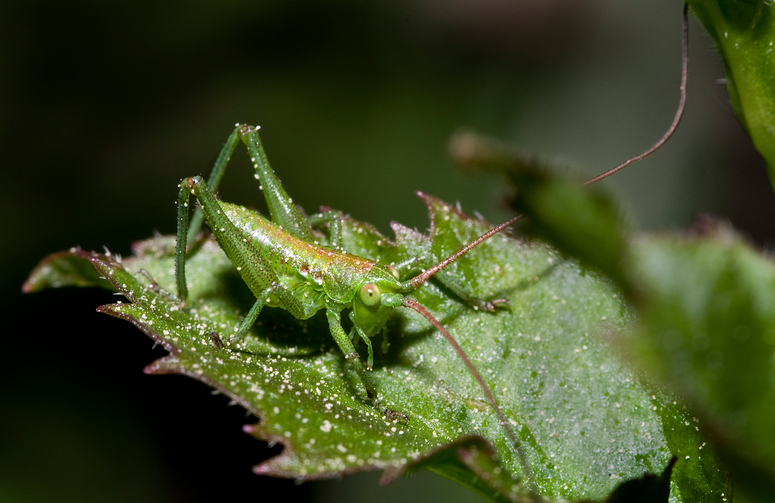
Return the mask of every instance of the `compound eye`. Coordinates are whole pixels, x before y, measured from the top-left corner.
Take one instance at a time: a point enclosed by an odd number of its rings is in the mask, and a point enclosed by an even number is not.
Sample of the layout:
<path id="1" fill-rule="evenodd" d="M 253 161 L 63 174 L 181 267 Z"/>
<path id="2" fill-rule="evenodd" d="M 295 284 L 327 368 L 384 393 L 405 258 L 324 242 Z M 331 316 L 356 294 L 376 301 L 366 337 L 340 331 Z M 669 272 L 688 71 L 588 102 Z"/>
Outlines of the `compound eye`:
<path id="1" fill-rule="evenodd" d="M 371 283 L 367 283 L 362 286 L 360 293 L 361 300 L 365 306 L 369 307 L 373 307 L 379 304 L 381 296 L 381 293 L 379 289 L 375 284 Z"/>

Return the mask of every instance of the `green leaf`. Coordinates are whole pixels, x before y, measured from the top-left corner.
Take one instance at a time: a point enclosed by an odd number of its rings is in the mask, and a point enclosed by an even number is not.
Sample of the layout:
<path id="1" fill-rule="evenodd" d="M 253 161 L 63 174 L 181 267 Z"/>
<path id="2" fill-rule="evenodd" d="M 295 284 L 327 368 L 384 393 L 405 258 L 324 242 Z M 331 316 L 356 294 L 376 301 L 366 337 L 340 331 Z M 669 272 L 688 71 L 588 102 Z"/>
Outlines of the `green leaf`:
<path id="1" fill-rule="evenodd" d="M 77 248 L 50 255 L 40 262 L 31 273 L 29 278 L 22 287 L 23 293 L 31 293 L 50 288 L 58 288 L 68 286 L 76 286 L 80 287 L 97 286 L 108 289 L 114 289 L 110 283 L 99 275 L 98 271 L 84 258 L 90 254 Z"/>
<path id="2" fill-rule="evenodd" d="M 389 325 L 390 349 L 386 355 L 376 351 L 373 376 L 381 402 L 379 410 L 365 402 L 363 390 L 330 336 L 323 313 L 301 322 L 280 309 L 264 309 L 250 335 L 244 352 L 224 348 L 225 334 L 232 333 L 252 304 L 252 295 L 214 241 L 208 240 L 187 261 L 190 299 L 182 309 L 169 293 L 175 285 L 171 238 L 159 238 L 135 245 L 136 255 L 121 261 L 106 254 L 78 252 L 131 301 L 100 307 L 101 311 L 132 322 L 169 351 L 169 355 L 148 366 L 147 373 L 179 373 L 198 379 L 232 398 L 261 420 L 245 430 L 260 439 L 284 444 L 283 453 L 255 467 L 256 473 L 304 480 L 335 477 L 362 470 L 383 470 L 385 482 L 414 469 L 427 468 L 455 479 L 495 501 L 528 501 L 529 487 L 518 456 L 480 390 L 453 349 L 424 319 L 410 310 L 398 310 Z M 620 482 L 665 469 L 676 448 L 700 448 L 704 441 L 674 397 L 642 387 L 635 376 L 617 360 L 599 335 L 624 330 L 632 316 L 614 286 L 539 242 L 527 243 L 499 234 L 455 263 L 453 268 L 482 298 L 508 298 L 511 310 L 485 314 L 469 307 L 440 285 L 430 281 L 415 292 L 415 298 L 431 310 L 459 342 L 484 377 L 519 436 L 541 495 L 551 500 L 604 499 Z M 398 257 L 414 248 L 430 247 L 436 256 L 457 249 L 490 227 L 484 222 L 471 219 L 438 200 L 425 195 L 431 213 L 433 234 L 426 237 L 397 225 L 398 239 L 393 243 L 367 225 L 345 218 L 345 248 L 376 258 Z M 697 457 L 679 460 L 671 501 L 723 501 L 717 488 L 724 477 L 720 470 L 707 472 Z M 700 474 L 688 486 L 682 473 Z"/>
<path id="3" fill-rule="evenodd" d="M 771 180 L 775 185 L 775 58 L 772 53 L 775 48 L 775 5 L 764 0 L 688 0 L 689 5 L 716 43 L 723 59 L 729 96 L 735 113 L 751 137 L 755 146 L 767 162 Z"/>
<path id="4" fill-rule="evenodd" d="M 642 336 L 627 341 L 634 357 L 649 373 L 685 396 L 701 420 L 692 420 L 712 435 L 714 441 L 731 461 L 731 466 L 739 491 L 760 496 L 760 501 L 770 501 L 775 491 L 775 434 L 773 419 L 775 415 L 775 265 L 771 258 L 762 255 L 729 231 L 722 229 L 712 236 L 692 239 L 669 237 L 641 239 L 634 249 L 634 266 L 641 280 L 642 294 L 639 306 L 643 321 Z"/>

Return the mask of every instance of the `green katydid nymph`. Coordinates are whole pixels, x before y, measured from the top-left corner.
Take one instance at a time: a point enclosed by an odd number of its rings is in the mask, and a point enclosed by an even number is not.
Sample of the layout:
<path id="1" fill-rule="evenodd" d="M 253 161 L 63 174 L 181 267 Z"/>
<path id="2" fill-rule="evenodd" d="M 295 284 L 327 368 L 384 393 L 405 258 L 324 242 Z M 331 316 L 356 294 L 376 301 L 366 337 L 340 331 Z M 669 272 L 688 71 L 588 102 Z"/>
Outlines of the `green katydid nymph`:
<path id="1" fill-rule="evenodd" d="M 325 310 L 331 334 L 347 360 L 357 373 L 370 400 L 377 401 L 375 387 L 369 375 L 373 362 L 372 336 L 382 333 L 386 338 L 388 317 L 399 307 L 413 309 L 427 319 L 451 344 L 478 383 L 513 443 L 517 446 L 517 439 L 486 383 L 460 346 L 427 309 L 407 295 L 471 249 L 512 224 L 519 216 L 497 226 L 440 262 L 432 264 L 429 257 L 413 257 L 399 264 L 382 264 L 345 252 L 339 247 L 341 239 L 341 218 L 338 212 L 329 211 L 305 218 L 289 197 L 269 165 L 256 127 L 238 125 L 227 141 L 207 182 L 200 176 L 186 178 L 180 183 L 176 256 L 176 276 L 179 301 L 184 302 L 188 296 L 185 275 L 187 242 L 197 236 L 203 215 L 217 241 L 255 297 L 255 303 L 233 334 L 217 337 L 227 347 L 236 347 L 244 338 L 265 306 L 282 308 L 299 320 L 308 319 L 320 310 Z M 217 200 L 214 193 L 230 157 L 240 140 L 245 143 L 265 196 L 272 221 L 246 208 Z M 487 301 L 478 299 L 459 282 L 447 277 L 438 278 L 475 308 L 492 312 L 509 305 L 503 298 Z M 329 240 L 325 247 L 313 238 L 312 225 L 329 223 Z M 367 366 L 363 364 L 352 342 L 356 335 L 366 343 L 368 350 Z M 194 194 L 200 205 L 189 226 L 189 196 Z M 353 330 L 348 334 L 342 326 L 342 315 L 348 311 Z M 424 271 L 406 280 L 401 281 L 401 273 L 419 269 Z"/>

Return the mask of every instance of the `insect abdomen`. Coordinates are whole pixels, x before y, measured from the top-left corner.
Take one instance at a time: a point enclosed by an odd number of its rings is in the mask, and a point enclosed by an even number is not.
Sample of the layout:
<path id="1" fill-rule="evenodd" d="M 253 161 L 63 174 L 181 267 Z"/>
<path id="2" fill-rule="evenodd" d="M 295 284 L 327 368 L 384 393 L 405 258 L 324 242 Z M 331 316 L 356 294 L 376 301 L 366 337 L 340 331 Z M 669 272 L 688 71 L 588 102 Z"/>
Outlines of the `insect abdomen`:
<path id="1" fill-rule="evenodd" d="M 261 254 L 273 268 L 281 282 L 296 295 L 305 297 L 307 302 L 312 292 L 323 294 L 338 302 L 349 303 L 352 299 L 357 288 L 357 278 L 369 272 L 374 265 L 371 261 L 304 241 L 292 235 L 259 214 L 242 206 L 221 202 L 226 215 L 240 232 L 247 243 L 259 249 Z"/>

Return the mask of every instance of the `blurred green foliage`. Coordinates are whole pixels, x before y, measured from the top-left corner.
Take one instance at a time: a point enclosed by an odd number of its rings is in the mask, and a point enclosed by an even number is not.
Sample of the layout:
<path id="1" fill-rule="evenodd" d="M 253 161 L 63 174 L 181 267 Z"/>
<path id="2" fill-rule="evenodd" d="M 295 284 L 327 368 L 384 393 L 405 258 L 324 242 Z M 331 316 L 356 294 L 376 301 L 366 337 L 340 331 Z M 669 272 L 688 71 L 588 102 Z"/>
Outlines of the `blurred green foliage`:
<path id="1" fill-rule="evenodd" d="M 767 161 L 771 180 L 775 188 L 775 133 L 772 126 L 775 122 L 775 58 L 773 54 L 775 39 L 775 24 L 773 16 L 775 8 L 772 3 L 765 0 L 689 0 L 689 5 L 716 43 L 724 64 L 727 88 L 733 109 L 748 133 L 757 149 Z"/>

